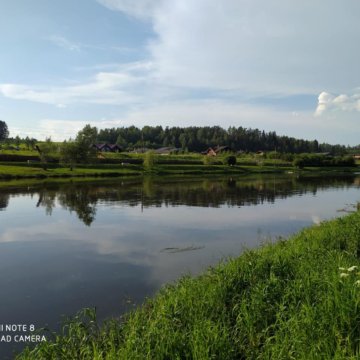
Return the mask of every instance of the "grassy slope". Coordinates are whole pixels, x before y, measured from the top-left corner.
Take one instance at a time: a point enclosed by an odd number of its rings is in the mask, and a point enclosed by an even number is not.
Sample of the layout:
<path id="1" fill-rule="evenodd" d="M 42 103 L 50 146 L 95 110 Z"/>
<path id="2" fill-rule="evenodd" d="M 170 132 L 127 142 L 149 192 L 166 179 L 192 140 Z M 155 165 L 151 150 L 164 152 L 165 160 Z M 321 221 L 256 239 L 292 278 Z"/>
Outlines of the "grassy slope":
<path id="1" fill-rule="evenodd" d="M 155 298 L 147 301 L 142 307 L 127 315 L 124 322 L 110 321 L 99 329 L 90 310 L 76 316 L 66 329 L 66 336 L 57 335 L 55 343 L 44 343 L 33 351 L 25 350 L 18 359 L 205 359 L 358 359 L 360 339 L 360 287 L 356 283 L 360 276 L 356 271 L 339 270 L 340 267 L 360 266 L 360 212 L 307 229 L 288 240 L 282 240 L 245 253 L 238 258 L 219 265 L 197 278 L 184 277 L 174 285 L 165 287 Z"/>
<path id="2" fill-rule="evenodd" d="M 200 154 L 154 155 L 155 165 L 150 169 L 144 169 L 141 162 L 144 158 L 145 154 L 109 153 L 103 153 L 99 163 L 91 165 L 79 165 L 72 171 L 57 164 L 48 164 L 48 170 L 43 170 L 41 163 L 12 162 L 8 161 L 4 162 L 0 162 L 0 180 L 18 179 L 25 178 L 80 177 L 108 176 L 136 175 L 146 173 L 161 175 L 190 174 L 198 175 L 205 174 L 231 174 L 254 173 L 271 173 L 300 172 L 335 173 L 354 172 L 359 171 L 359 167 L 355 167 L 307 168 L 300 171 L 292 166 L 291 163 L 282 160 L 260 159 L 253 156 L 247 157 L 238 157 L 236 166 L 231 167 L 226 165 L 222 165 L 224 156 L 213 158 L 207 158 L 208 164 L 204 164 L 204 156 Z M 37 152 L 24 150 L 18 152 L 14 151 L 4 151 L 3 149 L 2 154 L 19 155 L 28 155 L 37 156 Z M 108 160 L 117 162 L 113 164 L 100 163 Z M 130 164 L 131 161 L 140 162 L 139 164 Z"/>
<path id="3" fill-rule="evenodd" d="M 43 170 L 40 165 L 36 166 L 17 164 L 10 165 L 0 165 L 0 179 L 23 178 L 40 178 L 63 177 L 100 176 L 110 176 L 133 175 L 140 174 L 143 168 L 133 165 L 121 166 L 117 165 L 105 166 L 99 166 L 77 167 L 71 172 L 69 168 L 57 167 L 53 167 L 49 166 L 47 170 Z"/>
<path id="4" fill-rule="evenodd" d="M 260 167 L 252 166 L 240 167 L 242 166 L 231 167 L 224 165 L 156 165 L 151 169 L 145 169 L 140 165 L 127 165 L 123 166 L 117 165 L 107 165 L 77 166 L 72 172 L 67 168 L 49 166 L 47 170 L 43 170 L 40 166 L 31 166 L 19 164 L 13 165 L 0 165 L 0 179 L 25 178 L 40 178 L 63 177 L 92 176 L 110 176 L 133 175 L 145 173 L 162 175 L 169 174 L 214 174 L 218 173 L 225 174 L 240 174 L 248 172 L 258 172 L 262 173 L 269 172 L 281 172 L 285 169 L 276 169 L 269 167 Z"/>
<path id="5" fill-rule="evenodd" d="M 234 174 L 257 173 L 284 173 L 289 172 L 304 173 L 315 172 L 318 174 L 347 173 L 359 171 L 359 167 L 346 168 L 342 167 L 314 168 L 306 168 L 301 170 L 291 167 L 260 166 L 238 165 L 230 167 L 226 165 L 172 164 L 156 164 L 150 169 L 144 169 L 142 165 L 127 164 L 123 166 L 119 164 L 99 164 L 78 166 L 72 171 L 67 168 L 60 167 L 55 165 L 48 165 L 48 170 L 43 170 L 41 165 L 27 165 L 19 163 L 6 164 L 2 163 L 0 166 L 0 180 L 18 179 L 25 178 L 41 178 L 64 177 L 83 177 L 106 176 L 138 175 L 142 174 L 165 175 L 173 175 L 192 174 L 196 175 L 207 174 Z"/>

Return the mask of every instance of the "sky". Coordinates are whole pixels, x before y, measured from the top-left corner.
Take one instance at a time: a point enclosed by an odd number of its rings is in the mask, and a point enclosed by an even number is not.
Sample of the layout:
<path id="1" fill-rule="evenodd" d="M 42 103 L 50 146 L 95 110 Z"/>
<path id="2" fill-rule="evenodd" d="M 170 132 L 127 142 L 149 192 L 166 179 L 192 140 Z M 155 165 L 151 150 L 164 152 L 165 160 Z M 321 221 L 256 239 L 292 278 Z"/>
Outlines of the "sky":
<path id="1" fill-rule="evenodd" d="M 281 0 L 109 0 L 0 0 L 0 119 L 8 124 L 11 136 L 30 136 L 41 140 L 48 136 L 57 141 L 74 137 L 78 131 L 88 123 L 99 128 L 148 125 L 177 126 L 240 126 L 276 132 L 281 135 L 347 145 L 360 144 L 360 20 L 360 2 L 356 0 L 339 1 L 333 0 L 301 1 Z"/>

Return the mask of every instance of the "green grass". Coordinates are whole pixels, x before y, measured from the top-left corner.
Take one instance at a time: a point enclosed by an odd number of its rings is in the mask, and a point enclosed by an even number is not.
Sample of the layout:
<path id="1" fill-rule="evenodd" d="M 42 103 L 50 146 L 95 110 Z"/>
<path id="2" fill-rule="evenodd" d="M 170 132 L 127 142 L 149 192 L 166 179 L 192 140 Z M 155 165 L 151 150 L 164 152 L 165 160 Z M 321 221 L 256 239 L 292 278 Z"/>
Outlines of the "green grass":
<path id="1" fill-rule="evenodd" d="M 65 168 L 54 165 L 49 165 L 47 170 L 43 169 L 40 164 L 30 166 L 22 164 L 13 164 L 11 165 L 0 165 L 0 179 L 6 180 L 10 179 L 33 178 L 40 178 L 73 177 L 116 176 L 129 175 L 137 175 L 141 174 L 141 167 L 133 165 L 121 166 L 90 166 L 78 166 L 71 171 L 69 168 Z"/>
<path id="2" fill-rule="evenodd" d="M 248 165 L 244 166 L 238 165 L 232 167 L 225 165 L 192 165 L 182 164 L 178 165 L 174 164 L 156 164 L 150 169 L 144 169 L 143 165 L 128 164 L 123 166 L 115 164 L 105 164 L 79 165 L 75 167 L 73 171 L 55 164 L 49 164 L 46 171 L 43 169 L 41 164 L 36 164 L 26 165 L 23 163 L 8 163 L 9 165 L 5 165 L 1 162 L 0 167 L 0 180 L 23 179 L 29 179 L 34 178 L 38 179 L 68 177 L 95 177 L 99 176 L 106 177 L 112 177 L 128 175 L 192 175 L 229 175 L 257 173 L 259 174 L 274 173 L 299 173 L 304 174 L 308 173 L 325 174 L 336 174 L 354 172 L 358 171 L 358 168 L 305 168 L 300 171 L 292 167 L 258 166 L 252 166 Z"/>
<path id="3" fill-rule="evenodd" d="M 144 154 L 104 153 L 105 159 L 98 159 L 97 163 L 85 165 L 76 165 L 73 171 L 56 163 L 47 163 L 47 170 L 43 170 L 41 162 L 32 162 L 29 164 L 23 161 L 4 161 L 0 162 L 0 180 L 27 178 L 77 177 L 111 176 L 134 175 L 150 174 L 161 175 L 186 175 L 227 174 L 264 173 L 280 173 L 293 172 L 300 173 L 313 172 L 325 174 L 328 173 L 342 173 L 359 171 L 359 166 L 355 167 L 315 167 L 300 169 L 295 168 L 289 163 L 281 160 L 263 159 L 258 160 L 251 158 L 239 157 L 236 166 L 223 165 L 223 157 L 207 158 L 210 164 L 204 164 L 204 156 L 198 154 L 160 155 L 154 155 L 154 164 L 150 169 L 142 166 L 141 162 L 145 156 Z M 106 163 L 106 159 L 111 160 L 116 163 Z"/>
<path id="4" fill-rule="evenodd" d="M 62 167 L 56 164 L 49 164 L 45 171 L 40 163 L 36 164 L 27 165 L 23 163 L 0 163 L 0 164 L 0 179 L 7 180 L 11 179 L 32 178 L 72 177 L 84 176 L 110 176 L 133 175 L 149 174 L 158 175 L 187 175 L 216 174 L 240 174 L 252 172 L 258 172 L 262 173 L 271 172 L 283 172 L 285 168 L 278 169 L 269 167 L 265 167 L 237 166 L 231 167 L 224 165 L 196 165 L 182 164 L 178 165 L 174 164 L 156 164 L 150 169 L 144 169 L 143 165 L 128 164 L 123 166 L 114 164 L 77 165 L 72 172 L 69 168 Z"/>
<path id="5" fill-rule="evenodd" d="M 245 252 L 239 257 L 220 264 L 198 277 L 184 277 L 174 284 L 164 287 L 155 298 L 147 300 L 143 305 L 120 320 L 111 320 L 98 327 L 94 311 L 87 309 L 65 324 L 62 334 L 52 334 L 52 341 L 42 343 L 34 349 L 25 349 L 18 359 L 232 359 L 360 359 L 360 288 L 357 284 L 360 274 L 357 269 L 351 272 L 345 269 L 360 265 L 360 212 L 304 230 L 288 240 L 280 239 L 274 244 L 267 244 L 258 249 Z"/>
<path id="6" fill-rule="evenodd" d="M 24 149 L 23 148 L 19 150 L 0 150 L 0 154 L 12 155 L 25 156 L 38 156 L 38 151 L 34 150 L 30 150 Z"/>

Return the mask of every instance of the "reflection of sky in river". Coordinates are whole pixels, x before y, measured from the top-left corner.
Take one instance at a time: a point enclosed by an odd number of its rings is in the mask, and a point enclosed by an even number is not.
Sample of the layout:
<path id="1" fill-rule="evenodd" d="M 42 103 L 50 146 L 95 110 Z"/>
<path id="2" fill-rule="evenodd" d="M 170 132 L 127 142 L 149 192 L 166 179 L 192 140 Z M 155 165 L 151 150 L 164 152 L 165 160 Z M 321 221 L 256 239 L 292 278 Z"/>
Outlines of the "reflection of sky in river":
<path id="1" fill-rule="evenodd" d="M 124 202 L 101 202 L 97 207 L 96 218 L 90 227 L 83 224 L 74 214 L 64 209 L 56 202 L 51 216 L 46 216 L 44 207 L 36 207 L 37 195 L 11 195 L 7 209 L 1 213 L 0 244 L 0 284 L 3 292 L 0 301 L 0 317 L 2 321 L 27 323 L 34 322 L 39 326 L 49 323 L 53 327 L 60 318 L 60 314 L 72 314 L 83 307 L 97 305 L 100 317 L 119 314 L 132 306 L 128 300 L 141 302 L 145 296 L 150 295 L 164 283 L 175 279 L 186 272 L 196 273 L 230 255 L 237 255 L 246 247 L 253 247 L 267 240 L 292 233 L 303 227 L 342 214 L 336 211 L 360 199 L 359 191 L 356 187 L 330 188 L 317 191 L 316 195 L 310 192 L 302 196 L 296 195 L 257 205 L 234 207 L 223 205 L 219 207 L 179 206 L 146 207 L 142 209 L 140 204 L 129 208 Z M 167 248 L 182 249 L 192 247 L 198 250 L 174 252 L 163 250 Z"/>

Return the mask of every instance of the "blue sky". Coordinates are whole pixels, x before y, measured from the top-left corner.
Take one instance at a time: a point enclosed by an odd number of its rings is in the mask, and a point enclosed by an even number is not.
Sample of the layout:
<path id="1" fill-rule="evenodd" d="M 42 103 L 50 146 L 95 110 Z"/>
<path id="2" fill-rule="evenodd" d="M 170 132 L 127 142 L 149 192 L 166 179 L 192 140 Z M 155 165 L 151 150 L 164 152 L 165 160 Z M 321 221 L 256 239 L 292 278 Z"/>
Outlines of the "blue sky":
<path id="1" fill-rule="evenodd" d="M 274 131 L 280 134 L 335 143 L 355 145 L 360 143 L 360 74 L 359 23 L 360 3 L 356 0 L 350 0 L 344 3 L 325 0 L 296 2 L 285 0 L 196 0 L 58 0 L 2 0 L 0 8 L 0 118 L 8 123 L 11 135 L 32 136 L 42 139 L 50 135 L 56 141 L 73 136 L 87 123 L 103 128 L 134 125 L 192 126 L 199 125 L 241 126 Z"/>

